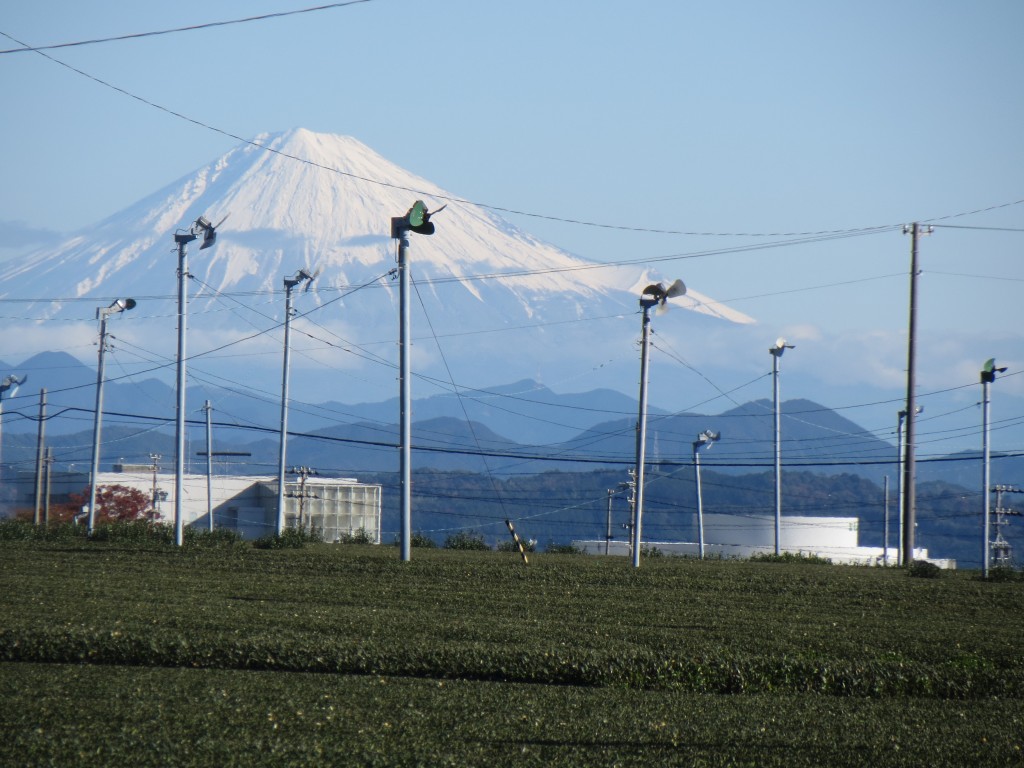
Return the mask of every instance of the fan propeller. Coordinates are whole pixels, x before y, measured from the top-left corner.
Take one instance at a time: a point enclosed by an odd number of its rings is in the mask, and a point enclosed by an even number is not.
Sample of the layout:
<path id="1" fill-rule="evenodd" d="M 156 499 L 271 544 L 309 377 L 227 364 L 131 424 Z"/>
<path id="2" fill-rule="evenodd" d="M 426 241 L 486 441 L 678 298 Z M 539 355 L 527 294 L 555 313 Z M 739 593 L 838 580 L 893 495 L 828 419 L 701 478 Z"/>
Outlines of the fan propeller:
<path id="1" fill-rule="evenodd" d="M 642 296 L 650 296 L 653 303 L 658 303 L 658 313 L 667 312 L 667 299 L 685 295 L 687 289 L 684 283 L 681 279 L 677 279 L 667 287 L 661 282 L 648 285 L 642 292 Z"/>

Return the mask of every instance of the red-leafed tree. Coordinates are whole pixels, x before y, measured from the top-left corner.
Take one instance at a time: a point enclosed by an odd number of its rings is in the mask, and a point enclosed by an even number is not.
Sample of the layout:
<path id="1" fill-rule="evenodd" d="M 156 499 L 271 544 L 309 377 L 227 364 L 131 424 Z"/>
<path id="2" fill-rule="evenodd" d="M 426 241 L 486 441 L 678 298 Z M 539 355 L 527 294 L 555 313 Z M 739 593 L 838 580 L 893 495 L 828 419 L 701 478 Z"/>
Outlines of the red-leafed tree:
<path id="1" fill-rule="evenodd" d="M 96 496 L 96 523 L 123 522 L 151 519 L 149 497 L 140 490 L 123 485 L 99 485 Z M 70 502 L 51 508 L 50 520 L 60 522 L 69 521 L 75 516 L 81 513 L 88 504 L 90 488 L 88 486 L 80 493 L 69 494 Z"/>

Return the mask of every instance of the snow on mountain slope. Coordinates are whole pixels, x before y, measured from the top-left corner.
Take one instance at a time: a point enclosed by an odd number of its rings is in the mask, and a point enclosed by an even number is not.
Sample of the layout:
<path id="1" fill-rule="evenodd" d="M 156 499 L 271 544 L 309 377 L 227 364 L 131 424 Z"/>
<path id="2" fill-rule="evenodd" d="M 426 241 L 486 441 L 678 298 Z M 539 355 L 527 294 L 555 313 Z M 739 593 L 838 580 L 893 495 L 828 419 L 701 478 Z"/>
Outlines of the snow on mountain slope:
<path id="1" fill-rule="evenodd" d="M 226 216 L 215 248 L 190 257 L 190 271 L 215 291 L 279 291 L 282 277 L 305 265 L 323 269 L 319 288 L 359 284 L 372 271 L 391 266 L 394 248 L 389 231 L 391 217 L 402 215 L 418 197 L 434 210 L 447 202 L 449 206 L 435 218 L 438 233 L 431 237 L 412 236 L 411 258 L 417 276 L 424 280 L 456 279 L 471 296 L 482 298 L 481 284 L 496 281 L 518 299 L 521 313 L 532 317 L 537 299 L 555 297 L 582 305 L 599 295 L 616 296 L 624 305 L 635 304 L 636 284 L 653 278 L 636 267 L 598 267 L 539 241 L 481 207 L 459 201 L 443 189 L 394 165 L 353 138 L 298 129 L 260 136 L 225 155 L 62 244 L 0 274 L 0 295 L 71 298 L 120 296 L 148 289 L 170 293 L 166 278 L 158 289 L 154 275 L 174 270 L 173 234 L 203 214 L 216 223 Z M 713 301 L 691 292 L 694 301 L 679 304 L 737 322 L 750 322 L 742 313 L 716 307 Z"/>
<path id="2" fill-rule="evenodd" d="M 640 288 L 661 277 L 638 265 L 604 265 L 586 261 L 535 238 L 486 209 L 466 201 L 393 164 L 353 138 L 295 129 L 258 137 L 60 244 L 0 268 L 0 298 L 35 299 L 24 312 L 23 338 L 33 349 L 72 349 L 86 360 L 95 352 L 81 353 L 95 337 L 92 311 L 118 297 L 134 297 L 139 307 L 114 319 L 125 347 L 167 361 L 173 357 L 177 290 L 175 232 L 188 228 L 200 215 L 220 223 L 215 247 L 199 250 L 197 242 L 188 247 L 189 353 L 201 355 L 225 346 L 270 370 L 279 351 L 284 279 L 303 267 L 322 270 L 310 293 L 297 297 L 297 367 L 314 358 L 337 369 L 387 361 L 394 355 L 372 344 L 393 346 L 397 327 L 398 284 L 388 275 L 395 267 L 396 244 L 390 237 L 390 218 L 403 215 L 417 198 L 436 211 L 434 236 L 410 235 L 409 262 L 413 283 L 414 365 L 447 380 L 448 355 L 486 380 L 571 375 L 565 360 L 584 355 L 592 367 L 605 345 L 629 352 Z M 671 303 L 707 317 L 702 322 L 751 323 L 752 319 L 691 289 Z M 357 396 L 375 397 L 379 384 Z M 237 341 L 250 335 L 254 340 L 243 348 Z M 338 399 L 332 390 L 323 399 Z"/>

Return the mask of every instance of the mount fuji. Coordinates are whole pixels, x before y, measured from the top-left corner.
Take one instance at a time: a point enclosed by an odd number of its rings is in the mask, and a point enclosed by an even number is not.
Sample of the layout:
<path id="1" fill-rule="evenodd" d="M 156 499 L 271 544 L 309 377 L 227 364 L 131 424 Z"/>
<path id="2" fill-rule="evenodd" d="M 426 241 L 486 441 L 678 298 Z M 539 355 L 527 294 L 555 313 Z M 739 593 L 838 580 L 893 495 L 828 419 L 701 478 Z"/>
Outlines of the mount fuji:
<path id="1" fill-rule="evenodd" d="M 536 239 L 484 207 L 468 202 L 393 164 L 353 138 L 296 129 L 259 136 L 53 248 L 44 249 L 0 270 L 0 298 L 21 300 L 30 320 L 17 328 L 17 337 L 33 351 L 62 350 L 87 359 L 95 355 L 94 309 L 120 297 L 135 297 L 138 307 L 111 320 L 115 351 L 125 370 L 154 371 L 171 364 L 175 355 L 177 266 L 173 236 L 201 216 L 221 223 L 215 247 L 188 253 L 188 372 L 272 396 L 279 377 L 285 279 L 303 267 L 320 275 L 308 292 L 295 297 L 293 393 L 298 399 L 347 401 L 390 397 L 393 389 L 398 296 L 390 218 L 403 215 L 417 198 L 437 212 L 433 237 L 413 235 L 408 260 L 413 284 L 413 368 L 441 391 L 521 379 L 568 380 L 625 356 L 635 372 L 638 297 L 643 286 L 664 278 L 639 264 L 609 265 L 590 262 Z M 688 312 L 690 330 L 754 320 L 691 289 L 671 304 Z"/>

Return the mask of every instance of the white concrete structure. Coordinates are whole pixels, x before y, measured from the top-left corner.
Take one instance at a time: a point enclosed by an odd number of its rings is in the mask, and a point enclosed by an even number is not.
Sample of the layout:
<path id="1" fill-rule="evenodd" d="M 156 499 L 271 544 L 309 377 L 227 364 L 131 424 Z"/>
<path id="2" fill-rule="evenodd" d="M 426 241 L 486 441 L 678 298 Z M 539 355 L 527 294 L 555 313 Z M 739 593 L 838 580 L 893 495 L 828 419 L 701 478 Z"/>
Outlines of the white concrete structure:
<path id="1" fill-rule="evenodd" d="M 858 545 L 859 519 L 855 517 L 789 517 L 781 519 L 781 550 L 786 553 L 824 558 L 838 564 L 883 565 L 885 554 L 882 547 L 863 547 Z M 705 519 L 705 558 L 746 558 L 761 554 L 774 554 L 775 518 L 766 516 L 706 514 Z M 642 545 L 668 554 L 693 557 L 699 557 L 698 542 L 648 542 Z M 604 554 L 606 541 L 573 541 L 573 545 L 591 554 Z M 629 541 L 611 541 L 608 554 L 626 556 L 631 555 Z M 956 568 L 954 560 L 930 560 L 926 549 L 915 549 L 915 559 L 927 560 L 945 568 Z M 896 566 L 899 547 L 888 547 L 888 563 Z"/>

